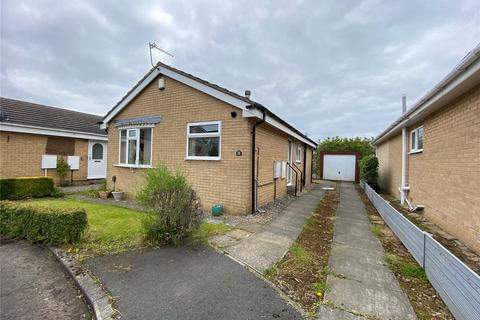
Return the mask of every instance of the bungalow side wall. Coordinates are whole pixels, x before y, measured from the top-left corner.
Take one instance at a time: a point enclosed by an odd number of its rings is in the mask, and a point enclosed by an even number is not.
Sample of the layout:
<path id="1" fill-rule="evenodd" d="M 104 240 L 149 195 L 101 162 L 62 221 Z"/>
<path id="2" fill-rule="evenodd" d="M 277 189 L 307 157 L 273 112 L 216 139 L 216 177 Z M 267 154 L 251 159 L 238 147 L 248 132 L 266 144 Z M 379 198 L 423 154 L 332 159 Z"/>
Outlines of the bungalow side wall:
<path id="1" fill-rule="evenodd" d="M 185 175 L 188 181 L 196 192 L 205 210 L 209 210 L 212 204 L 217 203 L 224 205 L 227 214 L 243 214 L 250 212 L 251 146 L 250 124 L 239 109 L 170 78 L 166 78 L 164 91 L 158 90 L 157 78 L 141 92 L 113 121 L 123 119 L 154 115 L 161 115 L 161 122 L 155 125 L 153 130 L 152 155 L 152 161 L 153 167 L 163 163 L 171 170 L 178 170 Z M 221 130 L 221 160 L 217 161 L 207 160 L 186 160 L 187 132 L 187 124 L 191 122 L 216 121 L 222 121 Z M 127 192 L 129 197 L 133 197 L 136 191 L 142 186 L 144 169 L 135 169 L 116 166 L 119 159 L 119 130 L 110 122 L 108 130 L 108 180 L 111 188 L 111 179 L 114 174 L 117 178 L 117 188 Z M 231 111 L 236 111 L 238 115 L 233 119 L 231 115 Z M 241 155 L 236 155 L 239 150 Z"/>
<path id="2" fill-rule="evenodd" d="M 409 199 L 415 204 L 425 205 L 425 217 L 456 237 L 479 254 L 480 251 L 480 86 L 477 86 L 434 114 L 430 116 L 422 122 L 410 127 L 409 131 L 423 124 L 425 135 L 423 152 L 408 155 L 408 181 L 410 185 Z M 377 154 L 383 154 L 386 148 L 390 148 L 389 157 L 385 162 L 380 155 L 380 180 L 382 189 L 383 179 L 392 185 L 386 190 L 398 199 L 400 194 L 392 189 L 398 188 L 401 175 L 401 137 L 400 148 L 392 146 L 391 140 L 377 147 Z M 385 174 L 389 172 L 394 172 L 391 177 Z"/>
<path id="3" fill-rule="evenodd" d="M 44 176 L 44 170 L 41 169 L 41 158 L 46 152 L 48 136 L 4 131 L 0 131 L 0 178 L 7 178 L 40 176 Z M 73 180 L 87 180 L 88 142 L 81 139 L 73 139 L 75 144 L 74 155 L 80 156 L 80 170 L 74 171 Z M 48 169 L 48 176 L 53 177 L 56 184 L 60 180 L 54 169 Z M 70 175 L 66 176 L 69 180 Z"/>
<path id="4" fill-rule="evenodd" d="M 287 178 L 273 179 L 274 170 L 274 161 L 288 161 L 288 144 L 289 138 L 292 142 L 293 163 L 303 172 L 304 158 L 304 143 L 295 140 L 279 130 L 272 127 L 267 124 L 263 124 L 257 127 L 256 137 L 257 157 L 258 162 L 259 194 L 258 193 L 259 206 L 263 206 L 275 200 L 273 198 L 279 199 L 287 195 Z M 311 148 L 307 146 L 306 183 L 307 187 L 310 183 L 311 161 Z M 301 158 L 300 162 L 295 162 L 295 153 L 296 143 L 301 144 Z M 300 174 L 297 179 L 300 181 Z"/>

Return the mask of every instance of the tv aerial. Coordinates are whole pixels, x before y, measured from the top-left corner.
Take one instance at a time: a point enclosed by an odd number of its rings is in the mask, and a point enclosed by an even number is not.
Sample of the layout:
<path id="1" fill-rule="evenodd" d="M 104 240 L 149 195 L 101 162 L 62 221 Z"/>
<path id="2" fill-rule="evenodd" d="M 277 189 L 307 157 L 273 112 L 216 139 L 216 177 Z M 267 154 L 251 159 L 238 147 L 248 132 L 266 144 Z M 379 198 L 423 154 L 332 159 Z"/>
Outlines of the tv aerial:
<path id="1" fill-rule="evenodd" d="M 170 53 L 164 49 L 160 47 L 154 42 L 149 43 L 149 48 L 150 60 L 152 67 L 155 67 L 154 62 L 153 64 L 152 49 L 155 49 L 173 58 L 174 57 L 173 54 Z"/>

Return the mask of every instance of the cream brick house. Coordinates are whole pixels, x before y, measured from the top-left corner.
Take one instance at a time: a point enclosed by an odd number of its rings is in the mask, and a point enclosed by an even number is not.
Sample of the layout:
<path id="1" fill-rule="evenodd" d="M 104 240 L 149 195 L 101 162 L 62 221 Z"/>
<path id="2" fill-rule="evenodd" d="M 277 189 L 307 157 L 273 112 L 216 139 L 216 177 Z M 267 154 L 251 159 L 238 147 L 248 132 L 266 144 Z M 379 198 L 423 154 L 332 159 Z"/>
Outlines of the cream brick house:
<path id="1" fill-rule="evenodd" d="M 162 63 L 158 63 L 104 117 L 102 127 L 108 130 L 108 180 L 116 176 L 116 186 L 132 197 L 144 181 L 143 170 L 163 163 L 171 170 L 177 170 L 184 174 L 207 211 L 212 204 L 222 204 L 228 214 L 249 214 L 257 208 L 286 195 L 288 186 L 300 188 L 311 183 L 312 151 L 316 143 L 263 106 L 247 97 L 239 95 Z"/>
<path id="2" fill-rule="evenodd" d="M 475 251 L 480 254 L 480 44 L 468 54 L 453 71 L 390 126 L 373 140 L 379 161 L 379 185 L 381 189 L 404 201 L 406 205 L 408 200 L 414 207 L 423 204 L 425 217 L 456 237 Z M 404 145 L 402 141 L 402 128 L 404 132 Z M 406 147 L 402 154 L 402 145 Z"/>
<path id="3" fill-rule="evenodd" d="M 105 131 L 99 128 L 100 116 L 6 98 L 0 98 L 0 178 L 9 178 L 39 176 L 51 176 L 58 184 L 59 178 L 55 169 L 58 156 L 62 157 L 71 164 L 72 174 L 67 176 L 67 180 L 81 181 L 91 179 L 100 179 L 106 177 L 106 156 L 107 136 Z"/>

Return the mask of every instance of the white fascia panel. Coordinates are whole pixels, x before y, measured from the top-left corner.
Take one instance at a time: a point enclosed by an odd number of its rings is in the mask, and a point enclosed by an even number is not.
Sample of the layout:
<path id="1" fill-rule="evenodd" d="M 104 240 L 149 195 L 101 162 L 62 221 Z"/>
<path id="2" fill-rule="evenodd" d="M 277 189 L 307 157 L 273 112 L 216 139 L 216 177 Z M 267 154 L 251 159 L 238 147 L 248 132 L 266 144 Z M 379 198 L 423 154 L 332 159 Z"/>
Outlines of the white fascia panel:
<path id="1" fill-rule="evenodd" d="M 103 135 L 98 135 L 89 133 L 74 131 L 65 130 L 59 129 L 47 128 L 31 126 L 16 124 L 0 124 L 0 131 L 4 131 L 13 132 L 34 134 L 43 135 L 55 136 L 75 138 L 82 139 L 90 139 L 104 141 L 108 141 L 107 137 Z"/>

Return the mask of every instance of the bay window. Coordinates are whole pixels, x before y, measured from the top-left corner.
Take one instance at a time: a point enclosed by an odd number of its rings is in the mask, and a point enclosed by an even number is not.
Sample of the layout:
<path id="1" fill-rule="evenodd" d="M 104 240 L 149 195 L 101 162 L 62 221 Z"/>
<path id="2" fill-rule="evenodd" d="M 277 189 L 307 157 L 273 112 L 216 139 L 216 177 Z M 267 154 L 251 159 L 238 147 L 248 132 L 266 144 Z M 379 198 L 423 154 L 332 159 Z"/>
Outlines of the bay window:
<path id="1" fill-rule="evenodd" d="M 147 127 L 145 128 L 134 128 L 120 129 L 119 132 L 120 139 L 119 150 L 119 164 L 122 165 L 133 167 L 151 166 L 152 144 L 152 132 L 153 128 Z"/>
<path id="2" fill-rule="evenodd" d="M 221 146 L 221 121 L 214 121 L 212 122 L 205 122 L 191 123 L 187 124 L 187 155 L 186 159 L 197 160 L 220 160 L 221 152 L 220 154 Z"/>

